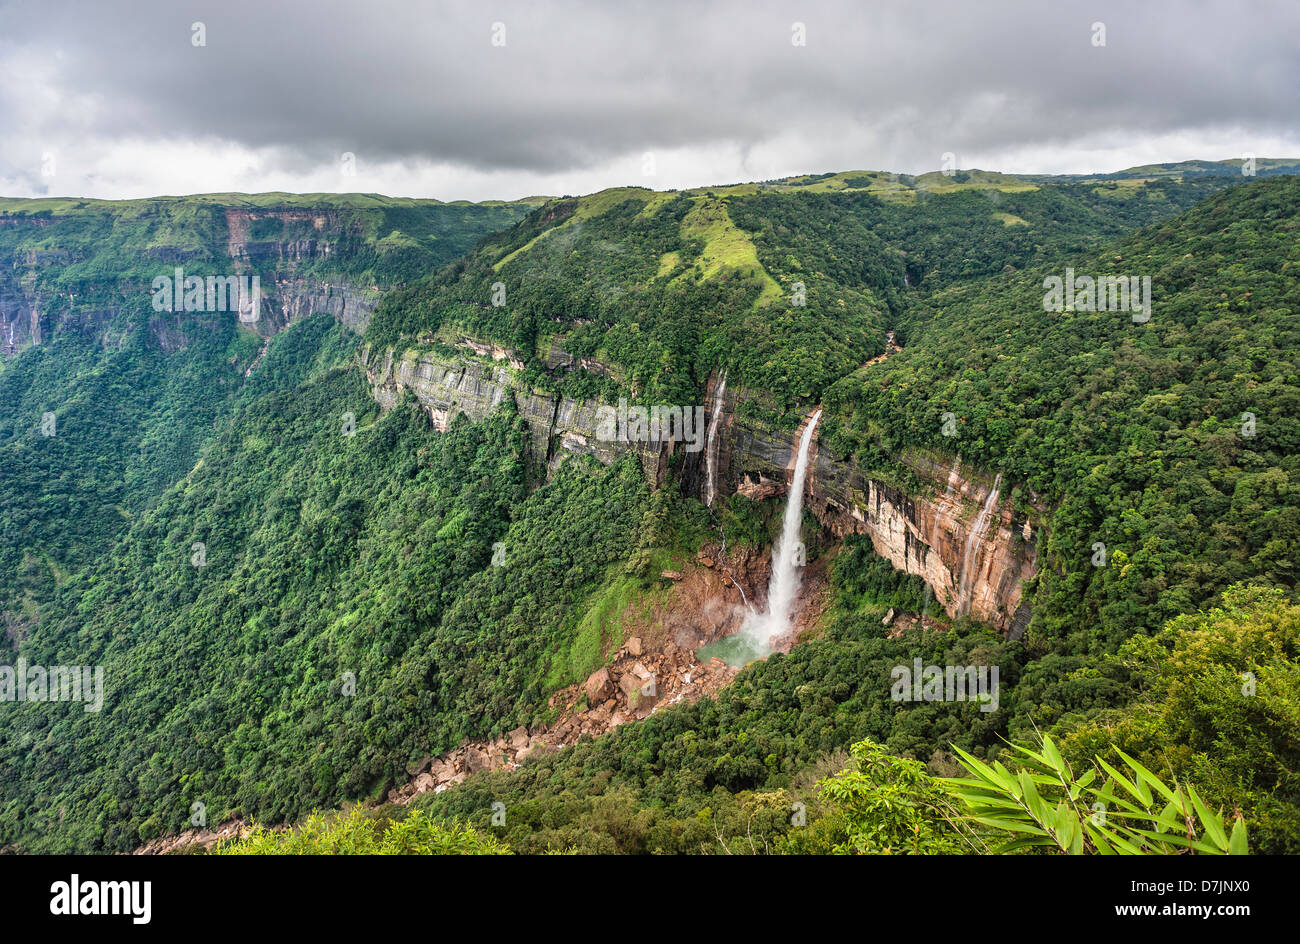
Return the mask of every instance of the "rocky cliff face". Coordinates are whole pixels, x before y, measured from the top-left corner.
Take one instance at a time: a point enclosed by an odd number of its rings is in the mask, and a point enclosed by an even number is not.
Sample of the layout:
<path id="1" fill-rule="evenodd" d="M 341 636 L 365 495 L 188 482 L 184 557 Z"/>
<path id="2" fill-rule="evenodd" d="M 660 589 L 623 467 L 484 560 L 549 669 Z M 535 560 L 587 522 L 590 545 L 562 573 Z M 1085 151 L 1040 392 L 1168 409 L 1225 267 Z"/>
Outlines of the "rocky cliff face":
<path id="1" fill-rule="evenodd" d="M 262 324 L 258 333 L 268 336 L 305 317 L 326 312 L 345 325 L 359 331 L 363 330 L 382 294 L 378 287 L 353 285 L 345 281 L 327 282 L 315 277 L 277 274 L 268 293 L 263 282 L 264 292 L 267 296 L 263 305 Z"/>
<path id="2" fill-rule="evenodd" d="M 922 488 L 911 494 L 869 476 L 825 450 L 815 447 L 808 489 L 808 507 L 827 531 L 839 538 L 852 533 L 869 535 L 876 551 L 900 570 L 921 576 L 933 590 L 937 601 L 952 616 L 966 614 L 1016 637 L 1023 632 L 1030 614 L 1022 602 L 1022 583 L 1037 572 L 1036 540 L 1044 509 L 1011 502 L 1008 489 L 995 489 L 996 479 L 979 470 L 961 467 L 959 460 L 921 453 L 900 456 L 898 460 L 922 482 Z M 405 390 L 412 393 L 442 430 L 458 412 L 476 420 L 488 416 L 505 397 L 512 397 L 531 430 L 533 457 L 553 468 L 565 453 L 589 454 L 608 464 L 634 448 L 654 481 L 663 482 L 669 458 L 681 445 L 669 442 L 631 443 L 602 441 L 597 434 L 597 403 L 561 398 L 524 388 L 509 352 L 467 340 L 465 357 L 412 353 L 397 361 L 390 351 L 381 356 L 366 350 L 362 357 L 376 398 L 386 408 L 396 404 Z M 706 451 L 689 454 L 683 468 L 683 487 L 704 500 L 709 466 L 713 466 L 717 496 L 740 493 L 757 501 L 786 494 L 801 429 L 779 430 L 752 418 L 739 404 L 758 396 L 741 388 L 727 388 L 720 397 L 714 380 L 707 390 L 710 410 L 720 409 L 713 462 L 706 462 Z"/>
<path id="3" fill-rule="evenodd" d="M 111 248 L 112 230 L 90 242 L 72 223 L 65 228 L 62 220 L 37 217 L 0 217 L 0 231 L 9 241 L 0 241 L 0 356 L 11 357 L 27 346 L 44 343 L 55 331 L 72 328 L 93 333 L 110 345 L 113 341 L 105 327 L 125 311 L 149 312 L 152 331 L 167 350 L 187 342 L 174 331 L 168 332 L 169 319 L 152 315 L 150 275 L 170 275 L 174 267 L 196 266 L 200 272 L 259 276 L 262 298 L 260 317 L 247 326 L 267 338 L 307 315 L 326 312 L 350 327 L 363 330 L 381 294 L 380 287 L 322 275 L 330 260 L 346 258 L 362 244 L 357 224 L 336 211 L 294 208 L 257 210 L 225 209 L 225 237 L 206 245 L 169 245 L 142 249 L 134 258 L 134 274 L 112 269 L 112 274 L 90 275 L 71 284 L 58 282 L 58 277 L 80 262 L 94 270 L 94 254 Z M 20 243 L 38 237 L 51 242 L 66 241 L 65 248 L 25 249 Z M 256 238 L 259 227 L 279 231 L 276 238 Z M 196 224 L 194 236 L 197 241 L 203 232 Z"/>
<path id="4" fill-rule="evenodd" d="M 381 295 L 379 286 L 354 284 L 346 280 L 326 281 L 317 276 L 302 274 L 299 270 L 308 263 L 325 261 L 346 253 L 360 241 L 362 234 L 357 221 L 347 222 L 339 212 L 325 209 L 254 210 L 228 209 L 224 212 L 228 231 L 227 251 L 236 271 L 263 273 L 264 304 L 258 332 L 270 336 L 302 317 L 326 312 L 348 326 L 362 331 Z M 250 236 L 260 221 L 294 232 L 281 238 L 257 239 Z"/>
<path id="5" fill-rule="evenodd" d="M 818 452 L 809 503 L 820 522 L 839 537 L 849 533 L 868 534 L 877 553 L 890 560 L 896 568 L 923 577 L 949 616 L 967 615 L 1016 637 L 1023 632 L 1030 614 L 1022 602 L 1022 582 L 1037 573 L 1036 540 L 1040 511 L 1015 507 L 996 480 L 975 469 L 962 470 L 959 459 L 946 468 L 925 457 L 900 457 L 926 483 L 923 494 L 908 494 L 867 476 L 824 452 Z"/>
<path id="6" fill-rule="evenodd" d="M 0 249 L 0 356 L 9 357 L 32 343 L 40 343 L 42 312 L 47 310 L 52 300 L 50 292 L 38 290 L 35 274 L 42 268 L 68 264 L 76 261 L 67 250 L 53 251 Z M 32 218 L 10 219 L 0 219 L 0 230 L 11 236 L 40 236 L 49 225 L 49 219 Z"/>
<path id="7" fill-rule="evenodd" d="M 361 360 L 376 399 L 384 408 L 394 407 L 406 390 L 413 395 L 441 431 L 460 413 L 475 421 L 488 417 L 505 398 L 511 398 L 530 429 L 531 457 L 552 469 L 567 454 L 591 455 L 609 465 L 628 451 L 636 451 L 652 481 L 663 482 L 669 459 L 681 445 L 670 441 L 622 442 L 600 436 L 599 402 L 575 400 L 526 387 L 521 379 L 520 362 L 503 349 L 467 339 L 461 343 L 468 351 L 463 357 L 411 352 L 398 359 L 390 349 L 381 355 L 365 347 Z"/>
<path id="8" fill-rule="evenodd" d="M 910 494 L 866 474 L 817 445 L 810 473 L 807 506 L 825 529 L 839 538 L 853 533 L 869 535 L 875 551 L 901 570 L 923 577 L 949 616 L 967 615 L 1016 637 L 1026 628 L 1031 611 L 1022 604 L 1022 583 L 1037 572 L 1036 541 L 1045 510 L 1033 505 L 1015 504 L 995 477 L 972 467 L 963 469 L 958 458 L 918 453 L 899 455 L 896 461 L 919 478 L 923 487 Z M 726 489 L 758 499 L 785 494 L 802 424 L 797 430 L 776 430 L 737 412 L 727 425 L 731 431 L 721 464 Z M 746 392 L 729 393 L 726 408 L 733 410 Z"/>

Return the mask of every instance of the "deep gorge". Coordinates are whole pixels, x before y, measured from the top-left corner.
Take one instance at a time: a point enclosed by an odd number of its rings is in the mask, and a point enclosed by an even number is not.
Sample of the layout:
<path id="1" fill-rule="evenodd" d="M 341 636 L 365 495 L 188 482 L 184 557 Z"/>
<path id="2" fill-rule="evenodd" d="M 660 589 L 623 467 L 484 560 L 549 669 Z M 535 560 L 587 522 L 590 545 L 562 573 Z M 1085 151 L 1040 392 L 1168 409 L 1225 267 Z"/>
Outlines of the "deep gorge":
<path id="1" fill-rule="evenodd" d="M 1018 508 L 1001 495 L 981 533 L 974 538 L 968 608 L 959 594 L 966 546 L 983 504 L 993 492 L 993 477 L 969 467 L 963 470 L 958 459 L 914 451 L 897 457 L 925 486 L 913 495 L 870 477 L 824 449 L 816 447 L 805 504 L 823 528 L 837 539 L 852 533 L 869 535 L 877 552 L 900 570 L 923 577 L 948 616 L 968 615 L 1016 638 L 1024 632 L 1031 612 L 1022 603 L 1022 584 L 1037 574 L 1037 538 L 1046 514 L 1042 507 Z M 597 434 L 599 404 L 525 388 L 518 378 L 518 358 L 499 347 L 485 357 L 474 353 L 485 346 L 466 338 L 461 342 L 470 353 L 455 356 L 410 352 L 398 360 L 390 349 L 381 356 L 366 347 L 359 358 L 378 403 L 389 409 L 408 392 L 443 431 L 457 414 L 476 422 L 485 418 L 510 396 L 529 428 L 533 460 L 552 469 L 567 455 L 591 455 L 608 465 L 626 452 L 636 452 L 650 481 L 663 486 L 671 458 L 681 451 L 681 443 L 602 441 Z M 749 417 L 741 407 L 750 392 L 734 386 L 704 402 L 722 404 L 721 415 L 707 421 L 718 430 L 716 463 L 719 492 L 759 499 L 784 496 L 798 443 L 797 430 L 779 429 Z M 708 454 L 683 454 L 681 481 L 688 496 L 706 502 Z"/>

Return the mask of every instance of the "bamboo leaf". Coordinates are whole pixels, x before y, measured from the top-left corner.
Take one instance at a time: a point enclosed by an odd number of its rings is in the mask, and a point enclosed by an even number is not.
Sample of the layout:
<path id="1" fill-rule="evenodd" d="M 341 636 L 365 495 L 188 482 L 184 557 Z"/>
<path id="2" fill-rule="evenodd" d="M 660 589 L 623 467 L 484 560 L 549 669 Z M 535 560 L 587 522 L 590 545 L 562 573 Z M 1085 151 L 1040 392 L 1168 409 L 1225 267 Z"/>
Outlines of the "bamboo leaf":
<path id="1" fill-rule="evenodd" d="M 1139 783 L 1145 781 L 1156 788 L 1167 800 L 1174 800 L 1175 793 L 1145 767 L 1122 751 L 1115 749 L 1119 755 L 1139 776 Z"/>
<path id="2" fill-rule="evenodd" d="M 1067 776 L 1065 762 L 1051 738 L 1044 734 L 1042 743 L 1043 753 L 1048 763 L 1064 780 Z"/>
<path id="3" fill-rule="evenodd" d="M 1200 798 L 1193 787 L 1189 784 L 1187 788 L 1188 794 L 1194 806 L 1205 831 L 1215 846 L 1224 851 L 1228 850 L 1228 838 L 1223 826 L 1221 817 L 1209 810 Z"/>
<path id="4" fill-rule="evenodd" d="M 1021 772 L 1019 782 L 1023 792 L 1023 799 L 1030 812 L 1038 822 L 1042 823 L 1045 819 L 1045 807 L 1042 800 L 1032 779 L 1027 773 Z"/>
<path id="5" fill-rule="evenodd" d="M 976 816 L 972 816 L 968 819 L 990 827 L 1020 833 L 1027 833 L 1047 837 L 1047 832 L 1033 823 L 1002 818 Z"/>
<path id="6" fill-rule="evenodd" d="M 1137 799 L 1141 800 L 1142 798 L 1137 786 L 1131 782 L 1122 774 L 1103 759 L 1098 758 L 1098 762 L 1110 776 L 1112 782 L 1117 783 Z"/>
<path id="7" fill-rule="evenodd" d="M 1228 844 L 1228 853 L 1232 855 L 1244 855 L 1248 854 L 1247 834 L 1245 824 L 1239 816 L 1235 821 Z"/>

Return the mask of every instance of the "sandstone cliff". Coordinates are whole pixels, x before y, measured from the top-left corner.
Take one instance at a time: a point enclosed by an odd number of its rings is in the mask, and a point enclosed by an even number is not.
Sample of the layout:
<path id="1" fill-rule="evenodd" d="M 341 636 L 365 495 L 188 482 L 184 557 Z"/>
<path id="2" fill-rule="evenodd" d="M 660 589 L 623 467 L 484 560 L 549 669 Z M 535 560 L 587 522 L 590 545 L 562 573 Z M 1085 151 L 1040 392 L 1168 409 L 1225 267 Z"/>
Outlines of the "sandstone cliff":
<path id="1" fill-rule="evenodd" d="M 580 401 L 524 386 L 518 360 L 501 349 L 467 339 L 461 342 L 467 353 L 462 356 L 409 352 L 397 359 L 390 349 L 381 355 L 364 347 L 361 358 L 375 398 L 385 409 L 396 405 L 405 390 L 413 395 L 441 431 L 459 414 L 476 421 L 488 417 L 506 397 L 510 397 L 530 429 L 531 458 L 552 468 L 567 454 L 591 455 L 608 465 L 630 450 L 638 454 L 648 475 L 656 482 L 662 482 L 667 470 L 667 460 L 682 444 L 669 441 L 633 442 L 607 441 L 598 436 L 598 402 Z"/>
<path id="2" fill-rule="evenodd" d="M 30 345 L 46 343 L 59 329 L 79 330 L 109 343 L 105 326 L 127 313 L 135 324 L 147 318 L 155 335 L 168 346 L 189 343 L 175 331 L 165 340 L 160 333 L 171 322 L 152 309 L 151 282 L 180 266 L 187 275 L 258 276 L 262 300 L 256 320 L 241 316 L 243 324 L 267 338 L 305 316 L 323 312 L 358 330 L 364 328 L 383 291 L 453 260 L 483 235 L 509 225 L 531 208 L 526 204 L 458 205 L 360 195 L 317 195 L 310 200 L 292 195 L 233 195 L 229 194 L 130 201 L 8 201 L 0 211 L 0 357 L 11 357 Z"/>
<path id="3" fill-rule="evenodd" d="M 909 470 L 922 486 L 908 493 L 864 472 L 816 444 L 805 505 L 828 532 L 840 538 L 852 533 L 869 535 L 875 551 L 899 569 L 923 577 L 949 616 L 967 615 L 1016 637 L 1023 633 L 1031 613 L 1022 603 L 1022 584 L 1037 573 L 1037 538 L 1046 509 L 1029 501 L 1012 502 L 1009 488 L 996 488 L 997 477 L 962 465 L 958 457 L 912 451 L 893 457 L 899 468 Z M 759 499 L 785 494 L 802 424 L 794 430 L 780 430 L 746 416 L 737 406 L 752 394 L 728 391 L 725 408 L 735 414 L 723 427 L 732 431 L 720 448 L 725 489 Z M 969 575 L 963 588 L 963 572 Z"/>
<path id="4" fill-rule="evenodd" d="M 1016 637 L 1023 632 L 1031 613 L 1022 603 L 1022 583 L 1037 573 L 1037 539 L 1045 509 L 1026 501 L 1012 502 L 1009 488 L 996 488 L 997 478 L 977 469 L 963 468 L 957 458 L 917 452 L 896 457 L 922 486 L 909 493 L 871 476 L 817 446 L 810 472 L 807 506 L 828 533 L 840 538 L 852 533 L 869 535 L 875 550 L 897 568 L 923 577 L 949 616 L 968 615 Z M 629 449 L 636 449 L 648 474 L 659 484 L 664 480 L 668 459 L 682 444 L 670 442 L 631 443 L 602 441 L 597 435 L 597 403 L 570 399 L 526 388 L 516 359 L 503 349 L 465 339 L 465 356 L 409 352 L 401 359 L 364 350 L 362 357 L 376 399 L 387 408 L 396 404 L 405 390 L 415 396 L 441 430 L 459 413 L 478 421 L 510 396 L 530 428 L 533 458 L 552 467 L 566 454 L 589 454 L 608 465 Z M 706 389 L 709 411 L 720 410 L 715 443 L 686 457 L 682 467 L 683 488 L 704 500 L 710 467 L 718 496 L 738 493 L 757 501 L 786 494 L 800 429 L 784 430 L 754 418 L 768 407 L 759 394 L 740 388 L 726 388 L 720 397 L 716 380 Z"/>

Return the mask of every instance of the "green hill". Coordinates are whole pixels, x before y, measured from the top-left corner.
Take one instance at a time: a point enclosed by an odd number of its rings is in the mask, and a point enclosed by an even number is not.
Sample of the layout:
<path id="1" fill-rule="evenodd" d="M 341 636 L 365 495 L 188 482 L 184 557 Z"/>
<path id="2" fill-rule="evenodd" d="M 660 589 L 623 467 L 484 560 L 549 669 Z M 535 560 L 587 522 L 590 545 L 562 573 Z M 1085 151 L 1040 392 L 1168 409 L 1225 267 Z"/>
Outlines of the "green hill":
<path id="1" fill-rule="evenodd" d="M 435 272 L 425 259 L 432 230 L 398 220 L 419 208 L 359 197 L 357 253 L 332 271 L 371 278 L 383 242 L 421 276 L 385 294 L 361 336 L 320 312 L 277 332 L 250 374 L 260 341 L 229 319 L 193 320 L 184 348 L 168 351 L 149 319 L 118 313 L 125 340 L 73 318 L 51 322 L 52 340 L 17 354 L 2 373 L 6 609 L 0 663 L 103 666 L 105 705 L 0 705 L 0 843 L 26 851 L 120 851 L 186 827 L 198 801 L 213 824 L 238 815 L 274 825 L 354 801 L 377 803 L 427 755 L 555 718 L 549 695 L 602 662 L 606 615 L 628 600 L 655 601 L 722 524 L 733 547 L 764 548 L 781 505 L 737 495 L 704 510 L 680 460 L 650 469 L 630 453 L 608 465 L 581 454 L 543 467 L 529 459 L 528 423 L 508 396 L 487 419 L 438 422 L 409 397 L 382 411 L 358 363 L 359 349 L 443 352 L 466 336 L 519 354 L 513 380 L 579 398 L 697 404 L 715 370 L 764 398 L 772 426 L 791 429 L 813 404 L 824 407 L 819 450 L 883 480 L 921 489 L 899 457 L 923 449 L 999 474 L 1014 506 L 1045 508 L 1028 633 L 1016 639 L 958 616 L 893 637 L 880 624 L 890 607 L 916 612 L 931 598 L 920 578 L 895 571 L 862 535 L 843 538 L 808 523 L 809 557 L 827 573 L 826 607 L 808 641 L 746 669 L 722 692 L 415 801 L 524 852 L 827 851 L 848 841 L 855 815 L 817 787 L 865 739 L 940 776 L 958 774 L 953 747 L 987 759 L 1048 730 L 1078 764 L 1120 746 L 1244 815 L 1256 850 L 1296 852 L 1296 576 L 1300 565 L 1299 179 L 1249 180 L 1199 164 L 1125 180 L 1032 179 L 991 174 L 889 181 L 867 171 L 667 194 L 630 187 L 523 208 Z M 94 238 L 84 261 L 52 263 L 45 277 L 66 286 L 129 247 L 220 243 L 226 203 L 199 200 L 82 221 Z M 1000 710 L 947 702 L 901 703 L 890 698 L 890 667 L 923 662 L 1001 666 Z M 1152 278 L 1150 320 L 1122 311 L 1048 310 L 1044 281 L 1066 272 Z M 356 827 L 376 842 L 402 829 L 316 819 L 300 845 Z M 295 243 L 299 218 L 268 222 L 267 244 Z M 586 360 L 590 370 L 555 368 L 555 350 Z M 939 850 L 956 852 L 937 822 L 925 823 Z M 792 830 L 793 803 L 803 803 L 811 830 Z M 46 408 L 67 434 L 39 435 Z M 875 363 L 890 329 L 903 349 Z M 1258 683 L 1258 701 L 1239 696 L 1245 672 Z M 491 823 L 492 802 L 506 802 L 509 826 Z M 179 237 L 174 212 L 197 220 Z"/>

